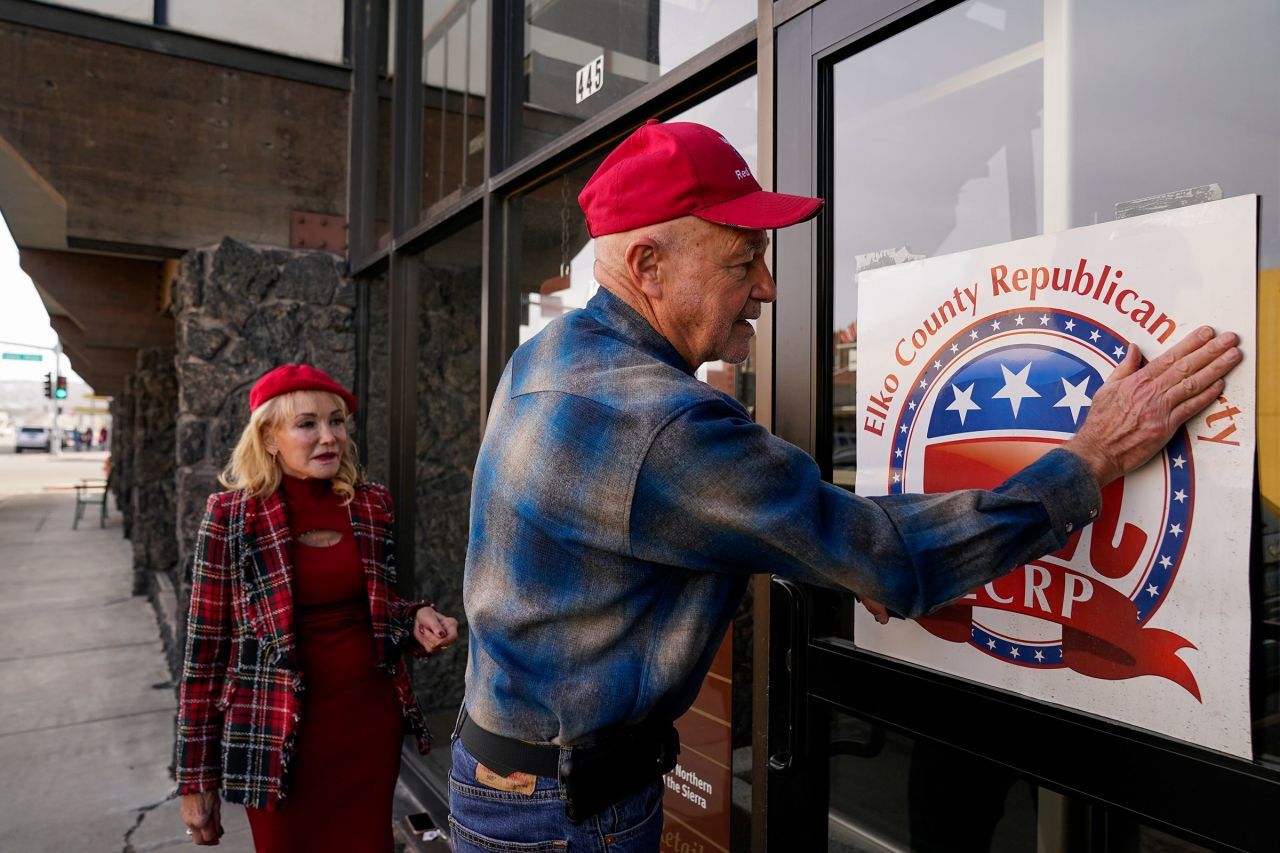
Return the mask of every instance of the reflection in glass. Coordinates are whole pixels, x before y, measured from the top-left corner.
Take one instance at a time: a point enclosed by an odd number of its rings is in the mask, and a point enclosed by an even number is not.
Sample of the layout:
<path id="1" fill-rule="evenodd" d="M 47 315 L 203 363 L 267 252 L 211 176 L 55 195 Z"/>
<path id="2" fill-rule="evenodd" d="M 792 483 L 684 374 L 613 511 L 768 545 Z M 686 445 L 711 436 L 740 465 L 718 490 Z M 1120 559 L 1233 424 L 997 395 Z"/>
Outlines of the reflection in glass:
<path id="1" fill-rule="evenodd" d="M 456 200 L 464 190 L 480 185 L 484 177 L 486 35 L 488 2 L 484 0 L 423 0 L 423 144 L 422 217 Z"/>
<path id="2" fill-rule="evenodd" d="M 852 489 L 856 464 L 858 273 L 865 269 L 979 247 L 1209 198 L 1255 193 L 1262 197 L 1259 242 L 1258 450 L 1259 488 L 1255 518 L 1253 701 L 1257 760 L 1280 767 L 1280 371 L 1280 215 L 1276 211 L 1280 180 L 1280 57 L 1270 44 L 1280 27 L 1280 6 L 1265 0 L 1246 0 L 1226 5 L 1193 2 L 1076 0 L 1064 16 L 1061 4 L 965 2 L 839 62 L 834 66 L 833 203 L 834 216 L 831 416 L 833 480 Z M 829 626 L 836 636 L 850 637 L 848 620 L 832 616 Z"/>
<path id="3" fill-rule="evenodd" d="M 910 850 L 922 853 L 952 853 L 960 850 L 1016 853 L 1037 849 L 1036 786 L 1008 768 L 926 739 L 916 739 L 859 717 L 834 712 L 831 727 L 828 850 L 850 853 L 873 850 Z"/>
<path id="4" fill-rule="evenodd" d="M 269 4 L 256 0 L 222 0 L 214 4 L 203 0 L 167 0 L 167 22 L 172 28 L 269 51 L 337 64 L 343 63 L 343 41 L 345 5 L 341 0 L 274 0 Z"/>
<path id="5" fill-rule="evenodd" d="M 1201 853 L 1206 849 L 1175 837 L 1118 812 L 1058 794 L 1033 782 L 1011 768 L 928 739 L 914 737 L 857 716 L 836 712 L 831 715 L 828 750 L 829 762 L 828 852 L 839 853 L 910 850 L 914 853 L 1025 853 L 1073 853 L 1080 850 L 1103 849 L 1116 853 Z"/>
<path id="6" fill-rule="evenodd" d="M 414 452 L 414 583 L 419 596 L 430 597 L 444 613 L 462 613 L 461 585 L 467 547 L 472 469 L 480 444 L 481 360 L 482 225 L 477 221 L 427 249 L 417 267 L 417 357 L 416 444 Z M 462 698 L 466 655 L 435 659 L 431 667 L 415 667 L 414 684 L 427 712 L 450 709 L 455 712 Z"/>
<path id="7" fill-rule="evenodd" d="M 518 157 L 532 153 L 587 119 L 656 79 L 732 32 L 755 19 L 757 0 L 525 0 L 524 54 L 525 100 Z"/>

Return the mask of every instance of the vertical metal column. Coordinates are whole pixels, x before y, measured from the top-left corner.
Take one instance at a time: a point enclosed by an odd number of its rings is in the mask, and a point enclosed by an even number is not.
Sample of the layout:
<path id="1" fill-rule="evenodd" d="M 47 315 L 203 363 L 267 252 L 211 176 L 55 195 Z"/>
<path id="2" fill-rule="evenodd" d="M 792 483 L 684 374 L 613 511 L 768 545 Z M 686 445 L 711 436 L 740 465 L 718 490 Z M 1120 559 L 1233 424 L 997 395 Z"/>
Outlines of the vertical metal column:
<path id="1" fill-rule="evenodd" d="M 417 513 L 414 496 L 416 479 L 418 396 L 417 360 L 418 348 L 418 289 L 419 261 L 417 256 L 400 254 L 396 249 L 403 234 L 416 223 L 420 209 L 422 172 L 421 0 L 397 0 L 393 99 L 392 170 L 392 250 L 389 262 L 389 344 L 390 354 L 389 447 L 390 459 L 388 484 L 397 507 L 395 532 L 398 554 L 398 585 L 403 595 L 412 596 L 414 587 L 415 520 Z"/>
<path id="2" fill-rule="evenodd" d="M 378 67 L 376 58 L 380 13 L 385 13 L 385 0 L 348 0 L 346 14 L 348 41 L 343 45 L 352 64 L 351 120 L 349 162 L 348 213 L 348 258 L 364 258 L 372 249 L 376 202 L 377 92 Z M 356 429 L 363 462 L 367 461 L 368 437 L 370 318 L 368 284 L 363 281 L 357 283 L 355 324 L 356 336 L 355 394 L 359 403 L 356 419 Z"/>

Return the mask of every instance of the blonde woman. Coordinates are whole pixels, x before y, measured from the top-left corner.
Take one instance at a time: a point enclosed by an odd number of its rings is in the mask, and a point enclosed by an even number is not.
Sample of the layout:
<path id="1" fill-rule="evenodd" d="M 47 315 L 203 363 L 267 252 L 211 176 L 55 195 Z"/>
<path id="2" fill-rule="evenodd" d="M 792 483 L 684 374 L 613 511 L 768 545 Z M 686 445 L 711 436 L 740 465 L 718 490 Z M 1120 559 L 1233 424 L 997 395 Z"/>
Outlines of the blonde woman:
<path id="1" fill-rule="evenodd" d="M 425 753 L 430 740 L 401 658 L 414 639 L 418 655 L 446 649 L 456 639 L 457 623 L 423 601 L 405 601 L 394 592 L 392 505 L 385 487 L 362 480 L 345 422 L 357 406 L 352 394 L 320 370 L 306 365 L 285 365 L 263 375 L 250 391 L 251 417 L 220 480 L 230 490 L 211 495 L 197 539 L 178 719 L 175 766 L 183 818 L 196 845 L 217 844 L 222 832 L 218 797 L 245 805 L 258 852 L 299 850 L 392 851 L 391 810 L 403 730 L 413 732 Z"/>

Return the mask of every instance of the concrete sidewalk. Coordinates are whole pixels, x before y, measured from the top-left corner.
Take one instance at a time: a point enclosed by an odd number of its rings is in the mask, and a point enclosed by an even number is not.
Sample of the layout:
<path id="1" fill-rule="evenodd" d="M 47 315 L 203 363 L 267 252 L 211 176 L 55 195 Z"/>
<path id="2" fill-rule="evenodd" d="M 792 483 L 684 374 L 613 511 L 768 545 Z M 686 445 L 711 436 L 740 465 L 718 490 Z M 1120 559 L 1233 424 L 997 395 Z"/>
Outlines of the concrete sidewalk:
<path id="1" fill-rule="evenodd" d="M 168 801 L 175 701 L 153 611 L 145 598 L 131 596 L 131 548 L 121 535 L 119 514 L 112 513 L 104 530 L 92 522 L 71 531 L 74 495 L 48 492 L 0 497 L 0 850 L 27 853 L 78 851 L 152 851 L 191 848 L 175 801 Z M 223 805 L 226 834 L 218 850 L 251 851 L 253 846 L 242 807 Z"/>

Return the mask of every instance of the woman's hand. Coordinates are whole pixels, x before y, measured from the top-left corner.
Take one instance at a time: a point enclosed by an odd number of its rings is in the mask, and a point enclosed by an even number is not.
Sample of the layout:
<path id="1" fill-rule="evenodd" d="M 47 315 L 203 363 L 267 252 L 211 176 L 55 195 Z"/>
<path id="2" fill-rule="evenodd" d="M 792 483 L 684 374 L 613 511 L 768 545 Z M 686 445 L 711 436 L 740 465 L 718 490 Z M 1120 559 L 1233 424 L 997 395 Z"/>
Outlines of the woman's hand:
<path id="1" fill-rule="evenodd" d="M 428 605 L 418 609 L 415 614 L 414 636 L 427 653 L 445 650 L 457 639 L 457 620 L 439 613 L 432 606 Z"/>
<path id="2" fill-rule="evenodd" d="M 217 845 L 224 832 L 220 818 L 220 799 L 217 791 L 207 791 L 197 793 L 181 795 L 181 817 L 188 828 L 187 831 L 196 845 Z"/>

